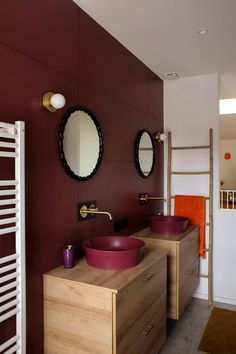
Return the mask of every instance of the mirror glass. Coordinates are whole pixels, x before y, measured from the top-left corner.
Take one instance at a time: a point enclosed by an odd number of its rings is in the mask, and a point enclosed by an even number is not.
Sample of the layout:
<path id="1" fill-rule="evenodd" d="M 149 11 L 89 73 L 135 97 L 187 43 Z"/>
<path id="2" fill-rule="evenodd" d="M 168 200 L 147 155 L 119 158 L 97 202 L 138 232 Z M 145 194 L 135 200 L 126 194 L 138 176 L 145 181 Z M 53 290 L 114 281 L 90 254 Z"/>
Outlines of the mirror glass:
<path id="1" fill-rule="evenodd" d="M 149 176 L 152 172 L 154 167 L 155 155 L 155 150 L 154 141 L 151 134 L 146 130 L 140 130 L 138 133 L 136 140 L 135 147 L 135 159 L 137 168 L 140 175 L 145 178 Z"/>
<path id="2" fill-rule="evenodd" d="M 103 147 L 103 141 L 100 127 L 94 115 L 85 108 L 71 108 L 66 114 L 60 128 L 59 146 L 60 156 L 67 171 L 72 177 L 78 180 L 89 180 L 97 171 L 102 159 Z"/>

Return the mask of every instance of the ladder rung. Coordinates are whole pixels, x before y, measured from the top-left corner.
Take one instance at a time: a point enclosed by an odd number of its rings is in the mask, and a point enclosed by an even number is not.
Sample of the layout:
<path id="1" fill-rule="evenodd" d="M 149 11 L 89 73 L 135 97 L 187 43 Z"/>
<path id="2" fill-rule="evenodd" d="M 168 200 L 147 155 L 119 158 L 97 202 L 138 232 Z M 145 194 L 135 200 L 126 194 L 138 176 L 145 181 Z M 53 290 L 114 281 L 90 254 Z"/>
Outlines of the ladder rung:
<path id="1" fill-rule="evenodd" d="M 205 200 L 210 200 L 210 197 L 205 197 Z M 176 196 L 171 196 L 171 199 L 174 199 L 175 197 Z"/>
<path id="2" fill-rule="evenodd" d="M 173 147 L 170 149 L 175 150 L 182 150 L 197 149 L 209 149 L 210 147 L 210 145 L 202 145 L 198 146 L 187 146 Z"/>
<path id="3" fill-rule="evenodd" d="M 199 276 L 202 278 L 208 278 L 210 276 L 203 274 Z"/>
<path id="4" fill-rule="evenodd" d="M 198 171 L 194 172 L 190 171 L 174 171 L 170 173 L 173 175 L 199 175 L 206 174 L 210 174 L 210 171 Z"/>

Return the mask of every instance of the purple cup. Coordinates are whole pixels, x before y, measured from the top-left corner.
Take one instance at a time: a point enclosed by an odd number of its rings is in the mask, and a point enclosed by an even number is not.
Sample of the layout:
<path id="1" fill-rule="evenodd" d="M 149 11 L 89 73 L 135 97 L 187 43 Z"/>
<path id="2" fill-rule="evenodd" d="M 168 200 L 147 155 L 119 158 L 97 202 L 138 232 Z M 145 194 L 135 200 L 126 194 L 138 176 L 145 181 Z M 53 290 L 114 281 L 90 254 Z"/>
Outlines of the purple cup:
<path id="1" fill-rule="evenodd" d="M 63 256 L 64 268 L 72 268 L 74 265 L 74 246 L 72 245 L 68 245 L 64 247 L 63 252 Z"/>

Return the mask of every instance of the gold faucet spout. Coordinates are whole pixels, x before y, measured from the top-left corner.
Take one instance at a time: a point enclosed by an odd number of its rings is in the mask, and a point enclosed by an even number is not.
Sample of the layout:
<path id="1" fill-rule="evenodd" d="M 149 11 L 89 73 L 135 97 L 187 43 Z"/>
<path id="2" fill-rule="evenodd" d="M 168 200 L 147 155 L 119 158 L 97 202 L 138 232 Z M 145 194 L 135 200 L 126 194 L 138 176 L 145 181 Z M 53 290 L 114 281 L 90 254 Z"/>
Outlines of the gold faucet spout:
<path id="1" fill-rule="evenodd" d="M 104 211 L 99 211 L 98 208 L 97 208 L 93 205 L 91 205 L 88 209 L 86 205 L 85 205 L 81 207 L 80 211 L 80 215 L 84 218 L 86 218 L 87 214 L 97 214 L 106 215 L 108 216 L 110 220 L 112 220 L 112 216 L 110 212 Z"/>
<path id="2" fill-rule="evenodd" d="M 100 211 L 96 208 L 89 208 L 86 212 L 86 213 L 95 214 L 107 215 L 108 216 L 111 221 L 112 219 L 112 215 L 108 212 L 104 211 Z"/>

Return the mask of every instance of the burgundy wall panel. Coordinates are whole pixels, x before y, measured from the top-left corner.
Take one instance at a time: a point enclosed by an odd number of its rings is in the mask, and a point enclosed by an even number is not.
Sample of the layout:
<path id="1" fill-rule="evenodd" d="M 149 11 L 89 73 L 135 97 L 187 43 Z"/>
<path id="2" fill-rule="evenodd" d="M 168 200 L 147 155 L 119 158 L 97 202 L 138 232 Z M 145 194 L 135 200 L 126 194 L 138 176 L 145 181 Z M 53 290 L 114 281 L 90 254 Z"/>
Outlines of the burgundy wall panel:
<path id="1" fill-rule="evenodd" d="M 64 93 L 67 98 L 67 106 L 74 105 L 76 101 L 76 97 L 77 87 L 76 82 L 67 76 L 49 68 L 18 53 L 0 44 L 0 56 L 1 60 L 0 73 L 2 87 L 1 98 L 1 116 L 10 121 L 19 120 L 24 120 L 27 126 L 26 133 L 26 142 L 27 152 L 33 154 L 58 155 L 58 147 L 55 143 L 58 139 L 58 132 L 62 115 L 66 108 L 57 112 L 53 113 L 46 111 L 42 106 L 41 101 L 44 93 L 50 91 L 55 91 Z"/>
<path id="2" fill-rule="evenodd" d="M 108 33 L 94 21 L 83 12 L 79 10 L 78 44 L 79 42 L 78 71 L 79 80 L 105 92 L 107 94 L 143 111 L 146 111 L 146 67 Z"/>
<path id="3" fill-rule="evenodd" d="M 147 77 L 147 113 L 152 116 L 163 122 L 163 81 L 149 70 L 147 69 L 146 73 Z"/>
<path id="4" fill-rule="evenodd" d="M 0 42 L 32 58 L 68 75 L 74 77 L 76 76 L 77 48 L 77 27 L 78 23 L 76 5 L 73 1 L 63 0 L 42 0 L 38 1 L 34 0 L 8 0 L 1 4 L 0 38 Z"/>
<path id="5" fill-rule="evenodd" d="M 67 243 L 73 243 L 79 246 L 82 240 L 92 236 L 104 234 L 114 234 L 114 221 L 128 217 L 128 228 L 118 233 L 127 235 L 147 226 L 147 216 L 162 210 L 163 202 L 153 201 L 141 207 L 138 200 L 138 194 L 143 191 L 155 195 L 163 195 L 163 144 L 156 144 L 156 163 L 153 174 L 148 178 L 139 177 L 135 164 L 135 139 L 139 129 L 147 129 L 152 133 L 163 130 L 163 82 L 156 76 L 117 41 L 70 0 L 26 0 L 20 1 L 10 0 L 1 5 L 0 22 L 0 71 L 1 81 L 0 98 L 1 120 L 7 121 L 24 120 L 26 125 L 26 229 L 27 291 L 27 354 L 43 354 L 43 273 L 62 263 L 62 246 Z M 76 181 L 67 174 L 59 157 L 58 148 L 58 131 L 65 112 L 72 106 L 83 106 L 92 111 L 97 118 L 102 130 L 104 141 L 104 154 L 100 168 L 91 180 L 83 182 Z M 105 216 L 98 216 L 93 220 L 77 222 L 77 203 L 96 199 L 99 209 L 111 212 L 113 217 L 112 222 Z M 65 107 L 55 113 L 51 113 L 42 108 L 41 99 L 44 93 L 49 91 L 62 92 L 66 97 L 67 102 Z M 12 166 L 5 160 L 0 162 L 0 177 L 12 178 Z M 13 245 L 4 238 L 0 240 L 0 255 L 8 254 Z M 0 327 L 0 344 L 12 330 L 12 322 Z"/>

